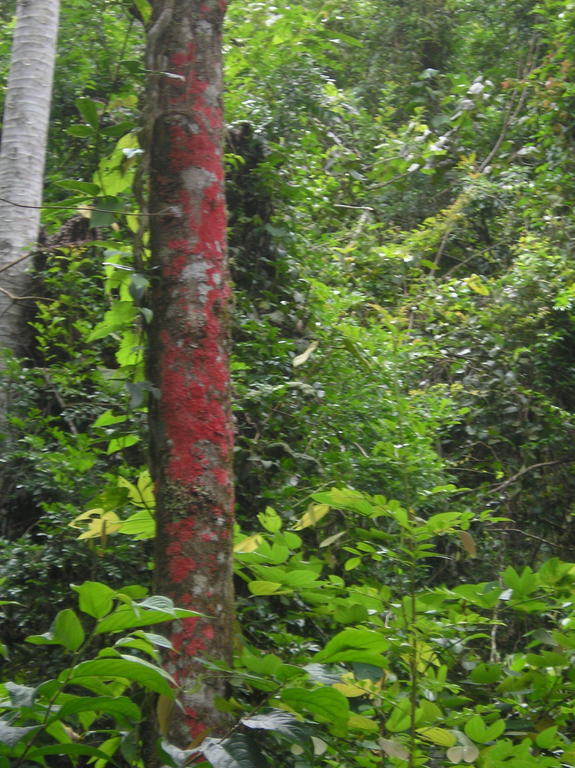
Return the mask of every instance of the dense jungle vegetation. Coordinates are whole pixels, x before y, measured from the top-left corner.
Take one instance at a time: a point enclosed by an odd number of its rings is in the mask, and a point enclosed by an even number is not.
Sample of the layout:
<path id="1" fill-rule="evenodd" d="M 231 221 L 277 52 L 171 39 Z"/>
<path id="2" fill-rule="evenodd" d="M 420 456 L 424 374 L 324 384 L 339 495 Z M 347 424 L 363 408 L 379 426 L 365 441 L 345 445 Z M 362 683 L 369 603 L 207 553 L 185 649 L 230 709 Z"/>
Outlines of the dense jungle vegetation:
<path id="1" fill-rule="evenodd" d="M 537 768 L 575 766 L 575 486 L 573 444 L 575 429 L 575 122 L 575 4 L 566 0 L 299 0 L 287 3 L 235 0 L 228 10 L 226 36 L 226 151 L 229 245 L 235 291 L 233 372 L 237 429 L 235 460 L 237 509 L 235 662 L 232 670 L 205 659 L 206 675 L 228 676 L 230 734 L 183 751 L 164 744 L 164 764 L 248 768 L 264 766 Z M 147 467 L 145 347 L 148 285 L 146 236 L 140 231 L 139 129 L 147 0 L 67 0 L 63 8 L 47 170 L 42 242 L 32 257 L 36 300 L 29 307 L 28 357 L 10 362 L 3 379 L 12 405 L 1 456 L 0 576 L 3 601 L 0 766 L 144 766 L 147 719 L 156 694 L 166 699 L 170 689 L 158 664 L 162 636 L 142 628 L 179 615 L 150 590 L 153 495 Z M 0 82 L 8 69 L 12 7 L 0 8 Z M 130 216 L 93 211 L 90 222 L 77 211 L 97 200 Z"/>

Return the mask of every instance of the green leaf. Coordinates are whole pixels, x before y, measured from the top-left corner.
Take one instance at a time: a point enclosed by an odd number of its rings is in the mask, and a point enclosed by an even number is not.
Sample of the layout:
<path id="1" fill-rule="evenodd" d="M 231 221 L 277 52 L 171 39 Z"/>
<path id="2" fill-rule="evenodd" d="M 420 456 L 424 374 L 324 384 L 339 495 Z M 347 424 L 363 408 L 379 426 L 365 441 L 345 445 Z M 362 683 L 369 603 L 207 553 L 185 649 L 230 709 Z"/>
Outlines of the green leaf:
<path id="1" fill-rule="evenodd" d="M 297 569 L 292 571 L 287 571 L 285 575 L 285 581 L 286 585 L 295 589 L 308 588 L 316 582 L 318 578 L 318 574 L 308 569 L 305 570 L 301 569 Z"/>
<path id="2" fill-rule="evenodd" d="M 169 674 L 160 668 L 136 657 L 105 658 L 90 660 L 79 664 L 73 668 L 68 679 L 69 686 L 81 682 L 82 678 L 88 678 L 93 677 L 105 679 L 114 678 L 124 678 L 133 683 L 137 683 L 147 689 L 171 698 L 175 697 L 175 682 Z"/>
<path id="3" fill-rule="evenodd" d="M 343 488 L 334 488 L 329 491 L 312 494 L 312 498 L 322 504 L 339 509 L 346 509 L 357 512 L 363 515 L 373 517 L 375 511 L 373 506 L 365 494 L 351 489 Z"/>
<path id="4" fill-rule="evenodd" d="M 139 435 L 131 434 L 116 437 L 109 441 L 106 452 L 109 455 L 125 449 L 138 443 L 141 439 Z"/>
<path id="5" fill-rule="evenodd" d="M 116 213 L 122 209 L 123 205 L 121 200 L 113 196 L 108 195 L 94 198 L 94 208 L 91 212 L 90 221 L 90 225 L 94 228 L 110 226 L 115 221 Z"/>
<path id="6" fill-rule="evenodd" d="M 75 756 L 84 755 L 98 758 L 105 759 L 109 762 L 109 756 L 104 752 L 96 748 L 85 744 L 69 743 L 67 744 L 56 744 L 39 747 L 32 750 L 27 754 L 27 758 L 31 760 L 35 760 L 44 756 L 49 755 L 62 756 L 66 755 Z"/>
<path id="7" fill-rule="evenodd" d="M 426 726 L 417 729 L 417 733 L 426 739 L 437 745 L 445 747 L 452 747 L 457 743 L 457 739 L 454 733 L 449 730 L 435 726 Z"/>
<path id="8" fill-rule="evenodd" d="M 263 513 L 259 513 L 257 517 L 261 525 L 270 533 L 277 533 L 282 527 L 283 521 L 273 508 L 268 506 Z"/>
<path id="9" fill-rule="evenodd" d="M 125 520 L 121 522 L 118 532 L 122 534 L 128 535 L 133 537 L 137 540 L 145 540 L 153 538 L 155 535 L 156 526 L 154 517 L 148 509 L 142 509 L 132 515 Z"/>
<path id="10" fill-rule="evenodd" d="M 472 682 L 482 684 L 490 684 L 498 681 L 501 677 L 501 665 L 496 663 L 479 663 L 471 672 L 469 676 Z"/>
<path id="11" fill-rule="evenodd" d="M 291 714 L 282 710 L 274 709 L 269 712 L 250 716 L 241 719 L 241 723 L 248 728 L 256 729 L 271 730 L 293 739 L 301 739 L 307 737 L 307 730 L 304 725 Z"/>
<path id="12" fill-rule="evenodd" d="M 79 594 L 79 604 L 80 610 L 95 618 L 100 619 L 109 613 L 112 609 L 116 592 L 106 585 L 98 582 L 87 581 L 78 586 L 72 585 L 72 588 Z"/>
<path id="13" fill-rule="evenodd" d="M 386 721 L 385 725 L 387 730 L 393 733 L 405 731 L 409 729 L 411 724 L 411 702 L 407 699 L 401 699 L 394 707 L 390 716 Z"/>
<path id="14" fill-rule="evenodd" d="M 138 314 L 138 308 L 130 301 L 118 301 L 113 304 L 112 308 L 105 313 L 103 319 L 93 330 L 87 337 L 87 342 L 91 342 L 103 338 L 112 333 L 123 330 L 134 322 Z"/>
<path id="15" fill-rule="evenodd" d="M 119 716 L 135 723 L 141 719 L 141 712 L 138 706 L 132 701 L 126 697 L 78 697 L 74 699 L 66 701 L 60 708 L 56 716 L 59 719 L 63 719 L 69 715 L 81 712 L 98 712 L 114 716 L 115 717 Z"/>
<path id="16" fill-rule="evenodd" d="M 381 654 L 388 650 L 390 646 L 389 642 L 379 632 L 365 629 L 346 629 L 334 636 L 320 652 L 316 653 L 313 658 L 314 662 L 334 663 L 343 661 L 356 662 L 382 667 L 387 665 L 386 659 Z"/>
<path id="17" fill-rule="evenodd" d="M 82 625 L 74 611 L 69 608 L 59 612 L 55 618 L 50 630 L 42 635 L 35 635 L 27 637 L 26 641 L 32 644 L 41 645 L 61 645 L 70 651 L 78 650 L 84 641 L 85 634 Z"/>
<path id="18" fill-rule="evenodd" d="M 72 179 L 65 179 L 60 181 L 55 182 L 55 185 L 66 189 L 70 189 L 79 192 L 84 193 L 89 196 L 92 197 L 100 193 L 100 189 L 99 185 L 93 183 L 74 180 Z"/>
<path id="19" fill-rule="evenodd" d="M 86 97 L 76 99 L 75 104 L 82 117 L 92 128 L 97 129 L 99 126 L 99 122 L 98 103 Z"/>
<path id="20" fill-rule="evenodd" d="M 464 731 L 467 736 L 474 741 L 480 743 L 486 743 L 496 739 L 505 731 L 505 722 L 501 719 L 496 720 L 495 722 L 488 726 L 480 715 L 475 715 L 464 725 Z"/>
<path id="21" fill-rule="evenodd" d="M 175 619 L 190 618 L 203 615 L 194 611 L 174 607 L 172 601 L 167 598 L 157 596 L 148 598 L 144 601 L 130 605 L 121 605 L 112 613 L 107 615 L 98 622 L 94 631 L 96 635 L 107 633 L 112 633 L 135 628 L 149 626 Z"/>
<path id="22" fill-rule="evenodd" d="M 254 595 L 290 594 L 293 591 L 290 589 L 286 589 L 282 583 L 263 580 L 255 580 L 248 583 L 248 590 Z"/>
<path id="23" fill-rule="evenodd" d="M 134 129 L 135 125 L 132 121 L 124 121 L 115 125 L 108 126 L 100 130 L 101 135 L 113 137 L 120 137 L 124 135 L 130 131 Z"/>
<path id="24" fill-rule="evenodd" d="M 432 516 L 425 522 L 425 526 L 434 533 L 438 534 L 452 531 L 456 525 L 460 523 L 461 515 L 459 512 L 444 512 Z"/>
<path id="25" fill-rule="evenodd" d="M 134 0 L 134 3 L 140 14 L 144 23 L 146 23 L 149 21 L 151 14 L 151 6 L 148 0 Z"/>
<path id="26" fill-rule="evenodd" d="M 137 485 L 135 486 L 123 477 L 118 477 L 118 485 L 127 488 L 130 500 L 139 506 L 143 505 L 149 509 L 153 508 L 155 504 L 155 498 L 152 479 L 148 470 L 143 470 L 138 477 Z"/>
<path id="27" fill-rule="evenodd" d="M 545 729 L 536 735 L 536 743 L 539 748 L 548 750 L 553 748 L 558 742 L 557 736 L 558 726 L 556 725 Z"/>
<path id="28" fill-rule="evenodd" d="M 132 274 L 128 288 L 130 295 L 134 301 L 138 303 L 142 301 L 144 295 L 150 284 L 149 278 L 140 273 L 136 272 Z"/>
<path id="29" fill-rule="evenodd" d="M 209 761 L 213 768 L 266 768 L 267 763 L 253 739 L 250 735 L 238 734 L 226 739 L 206 738 L 201 745 L 201 751 Z"/>
<path id="30" fill-rule="evenodd" d="M 86 138 L 97 135 L 97 130 L 87 125 L 74 125 L 66 128 L 66 133 L 72 136 L 82 138 Z"/>
<path id="31" fill-rule="evenodd" d="M 351 712 L 347 721 L 347 727 L 351 729 L 365 731 L 373 733 L 380 731 L 380 723 L 359 713 Z"/>
<path id="32" fill-rule="evenodd" d="M 318 723 L 328 723 L 343 727 L 347 722 L 349 715 L 349 702 L 344 695 L 332 688 L 323 687 L 313 690 L 302 688 L 286 688 L 281 693 L 281 699 L 292 709 L 300 713 L 309 713 Z"/>
<path id="33" fill-rule="evenodd" d="M 107 410 L 98 417 L 92 426 L 95 427 L 103 427 L 113 425 L 127 421 L 128 417 L 126 414 L 118 415 L 113 414 L 112 410 Z"/>

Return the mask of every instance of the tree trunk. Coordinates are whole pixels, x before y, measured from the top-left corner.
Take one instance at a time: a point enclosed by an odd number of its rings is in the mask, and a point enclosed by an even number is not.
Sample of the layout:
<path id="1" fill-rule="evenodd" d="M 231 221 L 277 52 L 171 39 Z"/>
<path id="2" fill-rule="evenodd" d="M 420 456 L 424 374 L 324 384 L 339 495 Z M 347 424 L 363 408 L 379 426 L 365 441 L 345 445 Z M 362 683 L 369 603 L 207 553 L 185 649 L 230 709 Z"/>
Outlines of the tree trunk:
<path id="1" fill-rule="evenodd" d="M 232 456 L 233 435 L 228 361 L 229 341 L 230 286 L 226 258 L 226 220 L 223 183 L 222 142 L 223 138 L 221 52 L 221 33 L 226 0 L 156 0 L 148 40 L 147 65 L 150 75 L 145 133 L 150 165 L 150 220 L 152 263 L 152 322 L 149 355 L 149 376 L 157 392 L 150 407 L 151 461 L 157 496 L 156 589 L 181 605 L 205 613 L 207 617 L 174 623 L 170 637 L 177 652 L 169 657 L 166 666 L 180 685 L 179 707 L 173 707 L 167 727 L 167 740 L 183 749 L 199 743 L 206 735 L 222 735 L 226 718 L 215 707 L 214 698 L 225 693 L 221 677 L 208 675 L 199 659 L 208 657 L 230 662 L 233 603 L 231 568 L 231 543 L 233 515 Z"/>
<path id="2" fill-rule="evenodd" d="M 36 243 L 38 237 L 45 157 L 58 26 L 59 0 L 18 0 L 16 12 L 17 16 L 4 113 L 0 154 L 0 289 L 0 348 L 8 348 L 17 353 L 23 352 L 22 302 L 16 299 L 26 294 L 27 282 L 25 259 L 18 261 L 28 248 Z"/>

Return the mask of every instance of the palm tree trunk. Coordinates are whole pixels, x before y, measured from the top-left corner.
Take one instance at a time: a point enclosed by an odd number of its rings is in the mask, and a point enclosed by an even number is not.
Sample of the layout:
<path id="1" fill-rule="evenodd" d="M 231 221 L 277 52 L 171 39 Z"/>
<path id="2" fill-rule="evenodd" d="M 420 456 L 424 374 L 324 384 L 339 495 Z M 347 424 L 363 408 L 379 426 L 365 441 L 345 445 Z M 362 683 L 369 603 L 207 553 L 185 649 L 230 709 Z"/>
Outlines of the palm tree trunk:
<path id="1" fill-rule="evenodd" d="M 37 241 L 39 227 L 45 157 L 58 26 L 59 0 L 17 0 L 17 16 L 6 96 L 0 153 L 0 349 L 8 348 L 15 353 L 23 353 L 23 301 L 19 298 L 26 294 L 27 281 L 25 251 Z"/>

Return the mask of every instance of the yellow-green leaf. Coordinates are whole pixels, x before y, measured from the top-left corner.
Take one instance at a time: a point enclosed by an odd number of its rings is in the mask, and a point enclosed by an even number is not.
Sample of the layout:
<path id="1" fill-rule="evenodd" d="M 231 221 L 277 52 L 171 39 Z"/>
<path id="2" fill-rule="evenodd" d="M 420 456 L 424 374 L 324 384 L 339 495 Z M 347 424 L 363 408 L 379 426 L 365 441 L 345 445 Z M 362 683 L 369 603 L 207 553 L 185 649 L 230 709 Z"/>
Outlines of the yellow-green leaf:
<path id="1" fill-rule="evenodd" d="M 95 508 L 87 511 L 77 516 L 68 526 L 80 529 L 84 526 L 76 524 L 82 521 L 88 521 L 88 528 L 77 539 L 85 539 L 101 537 L 115 533 L 120 529 L 121 522 L 116 513 L 99 508 Z"/>
<path id="2" fill-rule="evenodd" d="M 441 728 L 433 726 L 429 726 L 427 727 L 418 728 L 417 731 L 422 737 L 427 739 L 438 746 L 451 747 L 457 743 L 457 738 L 451 731 Z"/>
<path id="3" fill-rule="evenodd" d="M 244 553 L 242 554 L 254 552 L 259 547 L 263 540 L 263 537 L 259 534 L 247 537 L 243 539 L 238 543 L 234 547 L 234 552 L 239 554 Z"/>
<path id="4" fill-rule="evenodd" d="M 483 283 L 480 277 L 476 274 L 472 274 L 472 275 L 464 279 L 470 289 L 476 293 L 480 295 L 487 296 L 490 294 L 489 288 Z"/>
<path id="5" fill-rule="evenodd" d="M 330 506 L 326 504 L 311 504 L 306 511 L 292 527 L 292 530 L 301 530 L 314 525 L 326 515 L 327 515 L 330 510 Z"/>
<path id="6" fill-rule="evenodd" d="M 352 683 L 335 683 L 332 687 L 339 691 L 345 696 L 349 698 L 366 695 L 366 690 L 359 686 Z"/>
<path id="7" fill-rule="evenodd" d="M 263 580 L 255 580 L 248 583 L 248 590 L 254 595 L 262 595 L 285 594 L 291 593 L 294 590 L 287 589 L 281 583 Z"/>
<path id="8" fill-rule="evenodd" d="M 349 728 L 358 730 L 375 732 L 379 731 L 379 723 L 363 715 L 356 713 L 350 713 L 347 724 Z"/>

